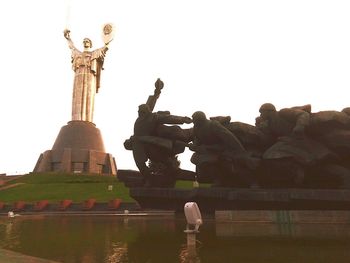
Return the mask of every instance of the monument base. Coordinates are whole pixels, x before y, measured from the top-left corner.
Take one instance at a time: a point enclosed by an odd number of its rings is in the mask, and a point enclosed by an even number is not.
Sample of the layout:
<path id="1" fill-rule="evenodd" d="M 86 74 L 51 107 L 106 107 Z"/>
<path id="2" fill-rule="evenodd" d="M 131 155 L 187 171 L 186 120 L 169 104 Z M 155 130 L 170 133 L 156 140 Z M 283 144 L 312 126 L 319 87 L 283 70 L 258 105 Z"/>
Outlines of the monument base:
<path id="1" fill-rule="evenodd" d="M 117 174 L 117 169 L 115 160 L 111 154 L 105 152 L 103 141 L 100 131 L 93 123 L 85 121 L 70 121 L 68 124 L 62 127 L 51 150 L 46 151 L 40 155 L 33 172 L 56 172 L 81 173 L 115 175 Z"/>
<path id="2" fill-rule="evenodd" d="M 135 187 L 130 189 L 130 196 L 137 201 L 142 209 L 157 209 L 179 211 L 183 211 L 186 202 L 196 202 L 201 210 L 206 213 L 213 213 L 219 210 L 315 210 L 350 210 L 350 190 L 342 189 L 252 189 L 218 188 L 213 187 L 211 188 L 177 189 Z"/>

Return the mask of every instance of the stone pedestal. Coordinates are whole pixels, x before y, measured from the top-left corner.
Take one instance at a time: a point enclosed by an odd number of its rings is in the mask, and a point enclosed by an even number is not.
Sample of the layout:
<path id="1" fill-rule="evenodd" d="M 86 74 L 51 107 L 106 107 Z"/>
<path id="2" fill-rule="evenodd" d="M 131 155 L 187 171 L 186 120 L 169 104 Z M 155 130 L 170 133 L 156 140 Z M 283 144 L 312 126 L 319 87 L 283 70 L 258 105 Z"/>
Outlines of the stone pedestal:
<path id="1" fill-rule="evenodd" d="M 290 188 L 282 189 L 257 189 L 235 188 L 205 188 L 183 189 L 134 187 L 130 189 L 130 196 L 137 201 L 142 209 L 154 209 L 183 211 L 185 203 L 190 202 L 196 202 L 201 211 L 209 214 L 222 210 L 230 210 L 234 211 L 243 210 L 255 210 L 259 211 L 268 210 L 279 210 L 288 211 L 292 210 L 315 211 L 328 211 L 332 210 L 343 211 L 350 211 L 350 190 L 346 189 L 294 189 Z"/>
<path id="2" fill-rule="evenodd" d="M 105 152 L 102 136 L 99 129 L 93 123 L 85 121 L 70 121 L 68 124 L 62 127 L 51 150 L 46 151 L 40 155 L 33 172 L 56 172 L 81 173 L 115 175 L 117 174 L 117 169 L 115 161 L 111 154 Z"/>

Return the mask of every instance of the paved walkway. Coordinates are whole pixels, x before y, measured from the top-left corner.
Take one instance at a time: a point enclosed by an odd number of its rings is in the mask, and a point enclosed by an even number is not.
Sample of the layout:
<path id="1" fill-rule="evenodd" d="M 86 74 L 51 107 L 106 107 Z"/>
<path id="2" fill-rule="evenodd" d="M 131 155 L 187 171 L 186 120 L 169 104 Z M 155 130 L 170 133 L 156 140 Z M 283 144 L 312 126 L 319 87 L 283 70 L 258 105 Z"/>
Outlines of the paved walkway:
<path id="1" fill-rule="evenodd" d="M 0 262 L 13 263 L 58 263 L 58 262 L 34 257 L 28 256 L 18 253 L 3 249 L 0 248 Z"/>

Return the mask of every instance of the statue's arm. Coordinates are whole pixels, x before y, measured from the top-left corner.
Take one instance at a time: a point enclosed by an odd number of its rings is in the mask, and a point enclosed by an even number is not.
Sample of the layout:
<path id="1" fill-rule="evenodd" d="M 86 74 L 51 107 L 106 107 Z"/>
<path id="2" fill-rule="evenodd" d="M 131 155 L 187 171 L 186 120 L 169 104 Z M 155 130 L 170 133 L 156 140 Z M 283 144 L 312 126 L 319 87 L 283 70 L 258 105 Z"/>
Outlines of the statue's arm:
<path id="1" fill-rule="evenodd" d="M 157 114 L 157 121 L 162 124 L 184 124 L 184 123 L 188 124 L 192 123 L 192 119 L 190 117 L 186 117 L 167 114 Z"/>
<path id="2" fill-rule="evenodd" d="M 211 128 L 214 133 L 220 140 L 220 145 L 224 147 L 225 148 L 230 148 L 228 149 L 233 150 L 236 152 L 245 152 L 245 148 L 244 147 L 240 141 L 236 136 L 235 134 L 231 132 L 224 126 L 218 122 L 216 121 L 211 121 Z"/>
<path id="3" fill-rule="evenodd" d="M 77 48 L 75 47 L 73 42 L 70 37 L 70 30 L 66 29 L 64 31 L 64 36 L 67 40 L 69 48 L 72 50 L 77 50 Z"/>
<path id="4" fill-rule="evenodd" d="M 109 49 L 107 44 L 105 44 L 105 46 L 101 48 L 94 50 L 92 54 L 92 59 L 96 59 L 101 61 L 102 63 L 104 59 L 104 57 L 105 57 L 108 50 Z"/>
<path id="5" fill-rule="evenodd" d="M 156 82 L 155 83 L 155 87 L 154 94 L 149 96 L 146 103 L 149 107 L 151 111 L 153 111 L 156 103 L 161 93 L 162 88 L 164 87 L 164 83 L 158 78 Z"/>
<path id="6" fill-rule="evenodd" d="M 295 120 L 295 125 L 293 129 L 293 133 L 298 134 L 303 134 L 304 132 L 305 127 L 307 127 L 310 123 L 310 113 L 304 110 L 292 108 L 288 108 L 280 110 L 280 113 L 282 117 L 288 120 Z"/>
<path id="7" fill-rule="evenodd" d="M 105 46 L 101 48 L 97 49 L 92 52 L 92 56 L 91 59 L 93 63 L 91 65 L 91 71 L 93 71 L 96 76 L 96 92 L 98 92 L 100 87 L 100 78 L 101 70 L 103 70 L 104 58 L 108 49 L 108 45 L 106 43 Z"/>

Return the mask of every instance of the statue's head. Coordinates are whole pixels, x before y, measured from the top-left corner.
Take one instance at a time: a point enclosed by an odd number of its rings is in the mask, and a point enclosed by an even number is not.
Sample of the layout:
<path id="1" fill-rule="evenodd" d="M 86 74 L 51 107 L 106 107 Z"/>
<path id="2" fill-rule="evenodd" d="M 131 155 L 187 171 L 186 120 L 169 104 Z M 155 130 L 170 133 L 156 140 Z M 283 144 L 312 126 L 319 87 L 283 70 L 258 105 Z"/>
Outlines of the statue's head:
<path id="1" fill-rule="evenodd" d="M 151 113 L 151 111 L 148 105 L 146 104 L 143 104 L 139 105 L 138 113 L 139 117 L 143 117 L 146 116 Z"/>
<path id="2" fill-rule="evenodd" d="M 347 107 L 343 109 L 342 112 L 345 113 L 350 116 L 350 107 Z"/>
<path id="3" fill-rule="evenodd" d="M 88 38 L 84 38 L 83 43 L 84 48 L 87 49 L 92 48 L 92 41 Z"/>
<path id="4" fill-rule="evenodd" d="M 194 125 L 197 125 L 206 121 L 207 119 L 205 113 L 201 111 L 197 111 L 193 113 L 192 117 Z"/>
<path id="5" fill-rule="evenodd" d="M 256 117 L 255 122 L 255 126 L 259 129 L 263 131 L 267 129 L 269 126 L 269 122 L 267 118 L 263 118 L 260 116 L 258 117 Z"/>
<path id="6" fill-rule="evenodd" d="M 276 109 L 274 105 L 270 103 L 266 103 L 262 105 L 261 106 L 259 110 L 260 114 L 262 115 L 259 115 L 263 118 L 270 116 L 277 111 L 276 110 Z"/>

